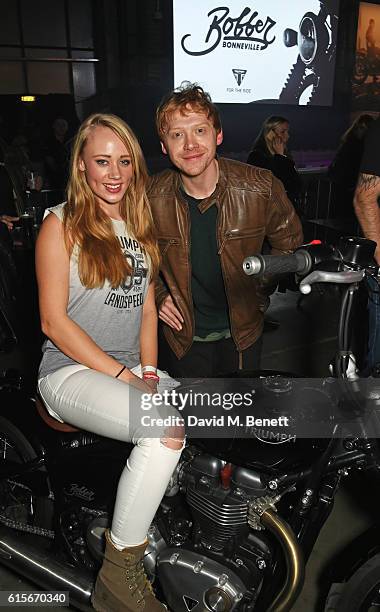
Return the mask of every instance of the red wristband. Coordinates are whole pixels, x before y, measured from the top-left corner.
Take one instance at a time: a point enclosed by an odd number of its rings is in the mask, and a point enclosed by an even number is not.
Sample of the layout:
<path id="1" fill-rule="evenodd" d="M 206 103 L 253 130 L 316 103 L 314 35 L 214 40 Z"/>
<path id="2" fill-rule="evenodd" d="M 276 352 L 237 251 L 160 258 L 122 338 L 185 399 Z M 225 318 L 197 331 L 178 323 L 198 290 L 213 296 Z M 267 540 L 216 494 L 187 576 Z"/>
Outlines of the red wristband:
<path id="1" fill-rule="evenodd" d="M 143 375 L 143 379 L 150 380 L 154 380 L 158 382 L 159 380 L 159 376 L 153 372 L 144 372 Z"/>

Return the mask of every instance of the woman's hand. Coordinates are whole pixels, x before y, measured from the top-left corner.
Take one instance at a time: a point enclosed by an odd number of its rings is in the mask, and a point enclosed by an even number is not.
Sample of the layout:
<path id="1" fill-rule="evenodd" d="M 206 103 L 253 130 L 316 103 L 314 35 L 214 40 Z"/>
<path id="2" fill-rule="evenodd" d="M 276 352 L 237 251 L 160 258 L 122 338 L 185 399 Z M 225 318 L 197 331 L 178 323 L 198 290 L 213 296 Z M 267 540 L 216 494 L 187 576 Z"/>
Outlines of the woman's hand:
<path id="1" fill-rule="evenodd" d="M 0 222 L 4 223 L 7 227 L 10 232 L 13 228 L 14 223 L 18 221 L 19 219 L 19 217 L 15 217 L 7 215 L 3 214 L 5 215 L 0 215 Z"/>
<path id="2" fill-rule="evenodd" d="M 285 144 L 283 140 L 280 136 L 277 136 L 273 139 L 272 144 L 273 148 L 276 154 L 283 155 L 284 155 L 285 149 Z"/>
<path id="3" fill-rule="evenodd" d="M 156 393 L 156 388 L 155 390 L 147 383 L 149 382 L 142 379 L 134 374 L 133 374 L 127 367 L 117 379 L 120 380 L 128 384 L 145 393 L 150 393 L 148 394 Z"/>
<path id="4" fill-rule="evenodd" d="M 156 392 L 157 394 L 157 389 L 158 381 L 153 379 L 144 379 L 144 383 L 149 387 L 151 393 L 155 394 Z"/>

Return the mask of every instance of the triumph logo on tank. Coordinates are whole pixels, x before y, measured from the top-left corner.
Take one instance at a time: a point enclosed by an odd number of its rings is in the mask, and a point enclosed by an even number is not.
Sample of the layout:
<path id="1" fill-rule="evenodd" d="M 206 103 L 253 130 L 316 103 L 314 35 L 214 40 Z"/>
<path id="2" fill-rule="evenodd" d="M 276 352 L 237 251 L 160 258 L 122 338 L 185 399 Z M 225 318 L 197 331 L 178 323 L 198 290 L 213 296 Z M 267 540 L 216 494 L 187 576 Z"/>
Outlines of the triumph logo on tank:
<path id="1" fill-rule="evenodd" d="M 185 604 L 186 608 L 188 612 L 192 612 L 192 611 L 199 603 L 200 602 L 196 600 L 187 596 L 183 596 L 183 600 Z"/>
<path id="2" fill-rule="evenodd" d="M 212 52 L 220 45 L 226 48 L 247 51 L 265 50 L 270 45 L 274 42 L 276 38 L 271 31 L 276 24 L 275 20 L 268 16 L 261 17 L 257 11 L 246 6 L 238 16 L 232 16 L 228 7 L 222 6 L 213 9 L 207 13 L 207 17 L 210 22 L 207 31 L 204 42 L 204 48 L 198 49 L 191 49 L 191 43 L 192 33 L 187 33 L 182 37 L 181 44 L 183 51 L 189 55 L 194 56 L 205 55 Z"/>

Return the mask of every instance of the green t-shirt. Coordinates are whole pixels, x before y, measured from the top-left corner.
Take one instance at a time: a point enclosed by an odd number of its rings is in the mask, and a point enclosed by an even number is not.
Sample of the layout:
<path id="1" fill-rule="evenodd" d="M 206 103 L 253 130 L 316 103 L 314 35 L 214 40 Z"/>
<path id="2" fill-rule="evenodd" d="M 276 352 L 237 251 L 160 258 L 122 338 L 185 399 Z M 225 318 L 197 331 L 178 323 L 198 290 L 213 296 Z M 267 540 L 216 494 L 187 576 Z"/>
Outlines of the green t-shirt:
<path id="1" fill-rule="evenodd" d="M 182 192 L 188 204 L 191 224 L 190 233 L 191 246 L 190 251 L 192 272 L 191 283 L 195 321 L 195 332 L 194 341 L 205 341 L 217 340 L 230 336 L 230 327 L 228 307 L 217 244 L 217 220 L 218 210 L 215 204 L 203 213 L 199 212 L 198 205 L 203 200 L 198 200 Z"/>

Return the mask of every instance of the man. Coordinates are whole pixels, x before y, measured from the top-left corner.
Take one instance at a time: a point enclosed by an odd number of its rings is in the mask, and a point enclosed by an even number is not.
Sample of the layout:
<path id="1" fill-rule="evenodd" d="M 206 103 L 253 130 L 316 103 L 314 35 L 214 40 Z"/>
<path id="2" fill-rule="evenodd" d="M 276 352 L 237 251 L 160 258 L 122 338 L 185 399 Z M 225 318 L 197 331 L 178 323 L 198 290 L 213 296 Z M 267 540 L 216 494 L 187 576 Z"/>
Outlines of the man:
<path id="1" fill-rule="evenodd" d="M 355 212 L 365 237 L 376 242 L 375 260 L 380 266 L 380 212 L 378 201 L 380 194 L 380 157 L 379 153 L 380 119 L 378 119 L 370 125 L 365 143 L 360 172 L 354 198 L 354 204 Z M 369 284 L 371 292 L 368 304 L 369 322 L 369 337 L 366 369 L 368 373 L 376 364 L 380 363 L 380 288 L 376 279 L 370 279 Z"/>
<path id="2" fill-rule="evenodd" d="M 154 176 L 148 190 L 162 255 L 161 278 L 157 284 L 156 297 L 160 318 L 163 323 L 169 373 L 180 377 L 215 376 L 241 369 L 255 369 L 259 367 L 264 310 L 267 298 L 257 282 L 243 273 L 242 264 L 245 257 L 260 252 L 265 237 L 269 238 L 274 253 L 289 253 L 302 242 L 301 225 L 281 183 L 270 172 L 235 161 L 216 157 L 216 150 L 224 138 L 218 112 L 207 93 L 198 85 L 189 83 L 167 95 L 157 110 L 157 127 L 163 152 L 168 155 L 175 168 Z"/>

